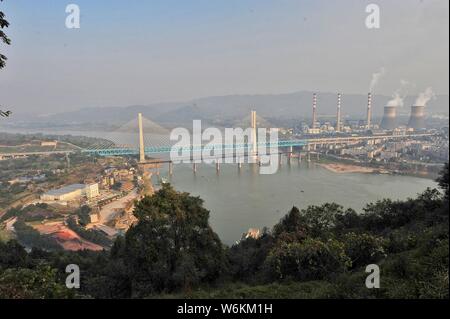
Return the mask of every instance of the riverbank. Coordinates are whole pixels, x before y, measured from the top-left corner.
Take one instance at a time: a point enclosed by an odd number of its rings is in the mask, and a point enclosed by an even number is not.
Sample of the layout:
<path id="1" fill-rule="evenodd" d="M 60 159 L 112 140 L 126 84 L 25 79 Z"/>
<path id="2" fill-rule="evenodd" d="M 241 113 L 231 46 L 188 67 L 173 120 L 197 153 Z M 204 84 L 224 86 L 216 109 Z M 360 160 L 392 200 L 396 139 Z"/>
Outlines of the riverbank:
<path id="1" fill-rule="evenodd" d="M 383 174 L 416 177 L 432 180 L 434 180 L 438 177 L 440 172 L 444 165 L 435 164 L 423 163 L 420 165 L 418 164 L 415 166 L 404 163 L 364 163 L 350 159 L 329 155 L 322 154 L 321 160 L 315 161 L 318 165 L 334 173 L 360 173 Z"/>
<path id="2" fill-rule="evenodd" d="M 388 173 L 387 171 L 383 170 L 381 170 L 369 167 L 360 166 L 351 164 L 333 163 L 318 163 L 316 164 L 332 172 L 341 174 L 344 173 L 384 173 L 384 174 Z"/>

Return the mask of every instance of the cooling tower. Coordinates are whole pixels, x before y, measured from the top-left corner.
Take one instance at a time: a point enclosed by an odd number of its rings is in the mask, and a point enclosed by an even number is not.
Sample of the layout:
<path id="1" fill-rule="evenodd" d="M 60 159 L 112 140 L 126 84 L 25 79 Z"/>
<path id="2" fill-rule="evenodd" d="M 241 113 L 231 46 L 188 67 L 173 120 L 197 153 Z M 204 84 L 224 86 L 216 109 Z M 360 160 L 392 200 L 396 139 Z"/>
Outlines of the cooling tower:
<path id="1" fill-rule="evenodd" d="M 396 120 L 397 111 L 396 107 L 390 106 L 386 106 L 384 109 L 384 115 L 380 125 L 382 129 L 390 130 L 395 129 L 397 126 L 397 118 Z"/>
<path id="2" fill-rule="evenodd" d="M 425 107 L 423 106 L 412 106 L 411 109 L 411 113 L 408 125 L 409 128 L 412 128 L 417 130 L 426 128 L 425 123 L 425 110 L 424 112 Z"/>

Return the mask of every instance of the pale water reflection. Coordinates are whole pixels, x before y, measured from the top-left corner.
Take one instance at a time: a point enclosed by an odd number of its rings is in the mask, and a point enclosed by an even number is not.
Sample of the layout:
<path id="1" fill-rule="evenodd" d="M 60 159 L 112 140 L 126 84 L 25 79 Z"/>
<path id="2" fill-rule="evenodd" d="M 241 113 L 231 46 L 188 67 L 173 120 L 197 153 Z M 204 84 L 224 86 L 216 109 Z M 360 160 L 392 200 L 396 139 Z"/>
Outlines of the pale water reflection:
<path id="1" fill-rule="evenodd" d="M 328 202 L 335 202 L 344 206 L 353 208 L 360 212 L 366 204 L 383 198 L 400 199 L 406 199 L 424 191 L 428 187 L 438 187 L 434 181 L 427 179 L 403 176 L 351 173 L 340 174 L 332 172 L 313 163 L 301 163 L 294 162 L 289 167 L 285 162 L 275 175 L 259 175 L 257 166 L 246 165 L 239 171 L 236 165 L 222 165 L 218 175 L 214 165 L 201 164 L 198 168 L 198 172 L 194 174 L 190 165 L 175 165 L 174 174 L 169 180 L 178 191 L 185 191 L 202 198 L 205 202 L 205 207 L 211 211 L 210 222 L 212 226 L 226 244 L 231 244 L 240 238 L 242 234 L 250 228 L 261 228 L 265 226 L 272 226 L 280 220 L 294 205 L 300 208 L 305 208 L 309 205 L 318 205 Z M 161 170 L 161 174 L 168 176 L 166 172 Z"/>

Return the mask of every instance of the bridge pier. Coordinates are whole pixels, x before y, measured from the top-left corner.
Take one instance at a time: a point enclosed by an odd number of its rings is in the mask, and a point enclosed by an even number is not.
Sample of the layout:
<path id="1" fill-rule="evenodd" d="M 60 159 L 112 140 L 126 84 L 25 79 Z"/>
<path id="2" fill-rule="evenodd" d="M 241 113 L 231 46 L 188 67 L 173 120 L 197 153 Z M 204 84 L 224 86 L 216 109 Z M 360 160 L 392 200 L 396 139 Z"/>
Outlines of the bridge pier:
<path id="1" fill-rule="evenodd" d="M 311 151 L 311 144 L 307 144 L 306 146 L 306 150 L 307 152 Z"/>
<path id="2" fill-rule="evenodd" d="M 237 157 L 238 170 L 240 171 L 242 169 L 243 159 L 241 157 Z"/>
<path id="3" fill-rule="evenodd" d="M 293 151 L 293 146 L 290 146 L 288 149 L 288 154 L 287 154 L 288 156 L 287 161 L 288 159 L 288 164 L 291 164 L 291 162 Z"/>
<path id="4" fill-rule="evenodd" d="M 217 161 L 215 165 L 216 167 L 216 172 L 219 173 L 220 171 L 220 162 Z"/>

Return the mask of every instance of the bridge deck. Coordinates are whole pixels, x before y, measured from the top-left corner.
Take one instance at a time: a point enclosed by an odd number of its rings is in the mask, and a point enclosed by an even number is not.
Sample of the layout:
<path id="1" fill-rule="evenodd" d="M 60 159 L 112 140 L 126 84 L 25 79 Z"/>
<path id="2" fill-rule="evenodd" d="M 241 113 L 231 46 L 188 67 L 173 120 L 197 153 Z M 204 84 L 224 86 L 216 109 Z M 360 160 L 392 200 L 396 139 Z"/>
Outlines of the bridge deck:
<path id="1" fill-rule="evenodd" d="M 271 148 L 295 147 L 320 144 L 333 144 L 344 143 L 353 141 L 378 140 L 399 139 L 431 136 L 435 136 L 437 134 L 425 133 L 423 134 L 391 135 L 369 136 L 352 136 L 344 137 L 322 138 L 316 138 L 296 140 L 284 140 L 273 143 L 267 142 L 261 143 L 257 143 L 257 147 Z M 222 149 L 224 151 L 230 150 L 243 151 L 252 149 L 253 144 L 246 143 L 244 144 L 213 144 L 186 146 L 165 146 L 145 147 L 145 153 L 146 155 L 170 153 L 174 150 L 180 152 L 198 152 Z M 109 148 L 107 149 L 86 149 L 81 151 L 85 153 L 96 154 L 102 156 L 114 156 L 137 155 L 139 154 L 139 148 Z"/>

